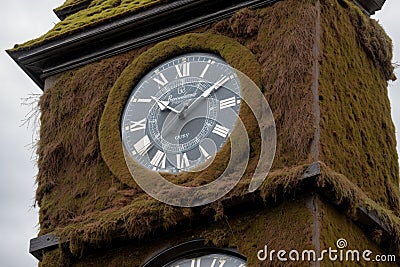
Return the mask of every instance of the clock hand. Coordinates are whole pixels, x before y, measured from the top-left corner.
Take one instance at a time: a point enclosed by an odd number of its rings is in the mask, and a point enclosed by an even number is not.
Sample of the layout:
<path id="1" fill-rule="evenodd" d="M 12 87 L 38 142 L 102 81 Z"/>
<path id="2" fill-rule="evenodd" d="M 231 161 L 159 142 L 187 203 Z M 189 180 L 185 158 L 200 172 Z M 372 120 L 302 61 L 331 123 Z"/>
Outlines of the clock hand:
<path id="1" fill-rule="evenodd" d="M 169 131 L 175 124 L 175 123 L 179 117 L 179 119 L 184 119 L 185 117 L 185 111 L 189 111 L 190 110 L 202 99 L 204 99 L 208 97 L 213 91 L 217 90 L 222 86 L 229 80 L 230 80 L 230 77 L 224 76 L 223 77 L 213 84 L 207 89 L 198 97 L 192 101 L 189 105 L 186 105 L 180 110 L 179 111 L 169 106 L 169 101 L 164 101 L 160 100 L 155 97 L 151 96 L 151 97 L 158 105 L 161 111 L 162 110 L 169 109 L 175 113 L 177 114 L 167 123 L 167 124 L 163 126 L 163 131 L 162 129 L 163 134 L 169 133 Z M 151 144 L 151 145 L 147 147 L 145 153 L 151 149 L 154 145 L 155 144 Z"/>
<path id="2" fill-rule="evenodd" d="M 221 79 L 216 82 L 202 93 L 201 97 L 207 97 L 215 90 L 217 90 L 229 80 L 230 80 L 230 77 L 224 76 Z"/>
<path id="3" fill-rule="evenodd" d="M 179 116 L 178 114 L 173 114 L 169 113 L 167 117 L 171 116 L 173 117 L 162 126 L 161 135 L 164 135 L 170 132 L 170 129 L 174 127 L 171 126 L 175 126 L 176 121 L 178 120 Z M 155 146 L 155 142 L 151 142 L 144 150 L 140 151 L 140 154 L 143 155 L 147 153 L 148 153 L 149 150 Z"/>
<path id="4" fill-rule="evenodd" d="M 207 89 L 198 97 L 192 101 L 189 105 L 185 105 L 178 113 L 180 116 L 180 118 L 184 118 L 185 116 L 184 112 L 193 108 L 200 99 L 203 99 L 208 97 L 212 92 L 217 90 L 222 86 L 229 80 L 232 78 L 225 76 L 224 76 L 216 82 Z"/>
<path id="5" fill-rule="evenodd" d="M 169 105 L 169 101 L 164 101 L 160 100 L 155 97 L 151 96 L 151 97 L 158 105 L 160 109 L 160 110 L 164 111 L 162 110 L 168 109 L 178 114 L 181 112 L 179 111 L 174 108 L 170 106 Z"/>

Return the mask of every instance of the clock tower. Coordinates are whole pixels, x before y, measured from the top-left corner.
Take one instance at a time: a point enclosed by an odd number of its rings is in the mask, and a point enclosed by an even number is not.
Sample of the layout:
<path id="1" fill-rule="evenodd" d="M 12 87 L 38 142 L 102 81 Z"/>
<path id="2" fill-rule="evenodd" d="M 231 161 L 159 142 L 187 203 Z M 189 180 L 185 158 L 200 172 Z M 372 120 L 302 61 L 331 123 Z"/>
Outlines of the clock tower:
<path id="1" fill-rule="evenodd" d="M 40 266 L 240 267 L 251 266 L 370 266 L 370 261 L 385 259 L 388 266 L 398 266 L 400 253 L 400 209 L 399 172 L 395 135 L 387 92 L 387 81 L 395 79 L 392 63 L 392 43 L 379 24 L 368 16 L 383 7 L 385 1 L 361 0 L 233 0 L 151 0 L 130 1 L 69 0 L 54 10 L 61 21 L 44 35 L 6 51 L 43 91 L 39 104 L 41 114 L 36 201 L 40 208 L 40 234 L 30 241 L 30 251 L 39 261 Z"/>

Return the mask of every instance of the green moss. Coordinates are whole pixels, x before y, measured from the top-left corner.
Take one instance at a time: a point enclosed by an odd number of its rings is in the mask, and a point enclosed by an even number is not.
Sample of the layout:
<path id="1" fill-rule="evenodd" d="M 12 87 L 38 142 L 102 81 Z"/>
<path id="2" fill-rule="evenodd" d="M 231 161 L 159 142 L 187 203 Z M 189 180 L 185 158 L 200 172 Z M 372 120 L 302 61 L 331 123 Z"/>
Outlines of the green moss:
<path id="1" fill-rule="evenodd" d="M 388 252 L 383 251 L 378 247 L 376 242 L 374 242 L 372 237 L 367 235 L 348 218 L 339 212 L 332 206 L 320 201 L 318 202 L 319 210 L 320 232 L 321 239 L 320 243 L 321 249 L 327 249 L 330 247 L 333 249 L 337 249 L 336 243 L 338 239 L 343 238 L 347 241 L 348 247 L 347 245 L 346 250 L 357 250 L 361 253 L 366 250 L 372 251 L 374 255 L 384 255 Z M 342 262 L 338 260 L 333 262 L 326 258 L 321 262 L 321 266 L 343 266 L 344 263 L 347 266 L 371 266 L 371 263 L 363 260 L 361 254 L 359 262 L 352 261 Z M 386 263 L 387 266 L 399 266 L 395 263 Z"/>
<path id="2" fill-rule="evenodd" d="M 379 25 L 377 21 L 368 17 L 359 9 L 349 3 L 349 8 L 348 10 L 350 19 L 355 29 L 357 36 L 358 42 L 363 48 L 366 53 L 370 58 L 376 67 L 380 69 L 384 73 L 386 80 L 395 80 L 396 78 L 394 74 L 394 68 L 391 61 L 393 55 L 392 51 L 393 47 L 392 41 L 389 36 L 385 33 L 384 29 Z"/>
<path id="3" fill-rule="evenodd" d="M 397 241 L 400 240 L 400 219 L 396 214 L 397 210 L 393 209 L 394 208 L 389 209 L 379 203 L 378 203 L 368 196 L 368 192 L 366 192 L 360 187 L 351 182 L 345 175 L 338 173 L 334 171 L 324 164 L 322 166 L 321 175 L 318 180 L 318 187 L 324 192 L 323 195 L 329 202 L 335 205 L 340 206 L 346 210 L 347 217 L 357 222 L 359 219 L 356 214 L 356 209 L 361 206 L 366 208 L 375 212 L 380 220 L 390 232 L 391 236 L 390 244 L 381 244 L 386 248 L 390 248 L 392 253 L 400 254 L 400 243 Z M 397 195 L 397 200 L 398 202 L 399 195 Z"/>
<path id="4" fill-rule="evenodd" d="M 194 223 L 185 227 L 181 227 L 179 235 L 164 233 L 144 239 L 131 241 L 127 244 L 114 244 L 110 246 L 104 243 L 98 252 L 93 252 L 87 251 L 84 258 L 79 258 L 79 255 L 67 257 L 68 253 L 52 252 L 47 254 L 43 262 L 43 266 L 55 266 L 62 254 L 70 263 L 70 266 L 128 266 L 133 267 L 142 265 L 148 255 L 171 246 L 187 241 L 200 238 L 205 239 L 205 244 L 211 245 L 223 248 L 236 248 L 239 252 L 248 257 L 248 266 L 270 266 L 268 262 L 261 263 L 257 258 L 257 254 L 258 250 L 263 249 L 265 244 L 272 248 L 286 249 L 289 250 L 295 247 L 307 248 L 311 249 L 312 245 L 310 241 L 310 237 L 312 230 L 312 217 L 303 200 L 300 200 L 261 210 L 245 213 L 240 216 L 224 216 L 223 220 L 211 223 L 206 226 L 201 226 Z M 299 234 L 294 235 L 284 229 L 289 225 Z M 292 266 L 303 266 L 299 263 Z"/>
<path id="5" fill-rule="evenodd" d="M 101 23 L 112 20 L 138 12 L 165 2 L 172 2 L 177 0 L 99 0 L 92 0 L 88 8 L 79 11 L 69 16 L 62 21 L 56 24 L 49 32 L 38 38 L 14 47 L 15 50 L 23 50 L 38 46 L 53 40 L 61 38 L 90 28 Z M 71 1 L 66 2 L 62 7 L 62 9 L 78 4 L 82 1 Z"/>
<path id="6" fill-rule="evenodd" d="M 56 12 L 57 12 L 70 9 L 81 4 L 87 3 L 89 5 L 92 0 L 66 0 L 61 6 L 53 10 Z"/>
<path id="7" fill-rule="evenodd" d="M 55 249 L 51 251 L 44 253 L 43 258 L 41 262 L 40 261 L 38 267 L 52 267 L 67 266 L 71 266 L 71 260 L 68 254 L 66 253 L 65 252 L 63 248 L 59 247 L 58 249 Z"/>
<path id="8" fill-rule="evenodd" d="M 388 37 L 379 40 L 383 46 L 360 45 L 367 41 L 359 36 L 371 36 L 376 32 L 382 33 L 382 29 L 371 30 L 371 27 L 380 27 L 373 23 L 352 4 L 348 3 L 347 8 L 343 8 L 336 0 L 323 0 L 321 8 L 321 46 L 322 50 L 320 68 L 319 85 L 319 103 L 321 111 L 321 130 L 320 159 L 333 169 L 343 174 L 366 192 L 368 196 L 384 206 L 390 208 L 399 208 L 397 190 L 399 179 L 399 174 L 394 127 L 390 114 L 390 104 L 387 95 L 387 79 L 389 75 L 387 57 L 391 52 L 391 47 L 386 45 Z M 363 16 L 358 24 L 353 23 L 354 13 Z M 372 50 L 365 51 L 365 46 Z M 379 51 L 386 48 L 387 52 Z M 379 57 L 383 52 L 386 56 Z M 398 201 L 391 201 L 394 197 Z"/>

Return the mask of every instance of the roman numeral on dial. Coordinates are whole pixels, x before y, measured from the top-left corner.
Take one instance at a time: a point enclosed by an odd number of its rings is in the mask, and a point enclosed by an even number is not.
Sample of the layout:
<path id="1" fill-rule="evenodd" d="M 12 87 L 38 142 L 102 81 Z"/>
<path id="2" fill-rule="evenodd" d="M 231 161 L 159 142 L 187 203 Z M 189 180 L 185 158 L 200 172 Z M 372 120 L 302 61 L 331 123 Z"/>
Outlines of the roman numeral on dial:
<path id="1" fill-rule="evenodd" d="M 216 125 L 212 132 L 215 134 L 216 134 L 224 138 L 226 138 L 230 130 L 227 128 L 221 125 L 217 124 Z"/>
<path id="2" fill-rule="evenodd" d="M 159 85 L 164 86 L 168 83 L 168 81 L 162 72 L 161 74 L 160 72 L 159 77 L 153 78 L 153 80 L 159 84 Z"/>
<path id="3" fill-rule="evenodd" d="M 220 100 L 220 110 L 230 107 L 236 106 L 236 100 L 235 96 L 222 100 Z"/>
<path id="4" fill-rule="evenodd" d="M 190 76 L 190 62 L 184 62 L 184 63 L 176 65 L 175 66 L 177 73 L 179 77 L 180 78 Z"/>
<path id="5" fill-rule="evenodd" d="M 204 149 L 206 148 L 203 148 L 200 144 L 199 146 L 199 150 L 202 156 L 207 159 L 210 157 L 209 153 Z"/>
<path id="6" fill-rule="evenodd" d="M 196 258 L 198 259 L 192 259 L 191 262 L 191 267 L 201 267 L 201 258 Z M 177 265 L 176 267 L 178 267 Z"/>
<path id="7" fill-rule="evenodd" d="M 164 168 L 165 168 L 166 164 L 166 154 L 163 152 L 158 150 L 151 161 L 149 162 L 154 166 Z"/>
<path id="8" fill-rule="evenodd" d="M 214 64 L 215 62 L 216 61 L 208 60 L 208 62 L 204 69 L 203 70 L 200 76 L 198 77 L 203 78 L 204 78 L 204 77 L 208 70 L 210 66 Z"/>
<path id="9" fill-rule="evenodd" d="M 148 136 L 146 135 L 136 143 L 135 142 L 134 147 L 137 153 L 143 156 L 147 151 L 150 146 L 151 146 L 151 142 Z"/>
<path id="10" fill-rule="evenodd" d="M 146 118 L 143 119 L 139 121 L 131 121 L 131 123 L 130 125 L 125 127 L 125 130 L 128 131 L 132 132 L 142 130 L 144 130 L 146 126 Z"/>
<path id="11" fill-rule="evenodd" d="M 222 259 L 218 260 L 218 259 L 214 259 L 210 267 L 223 267 L 225 265 L 226 261 L 227 260 Z M 215 265 L 217 264 L 217 260 L 219 264 L 220 265 Z"/>
<path id="12" fill-rule="evenodd" d="M 184 154 L 176 154 L 177 166 L 175 166 L 179 169 L 181 169 L 186 168 L 190 166 L 190 162 L 189 161 L 186 153 L 182 153 Z"/>
<path id="13" fill-rule="evenodd" d="M 144 99 L 136 98 L 132 98 L 131 102 L 134 103 L 149 103 L 153 100 L 151 99 Z"/>

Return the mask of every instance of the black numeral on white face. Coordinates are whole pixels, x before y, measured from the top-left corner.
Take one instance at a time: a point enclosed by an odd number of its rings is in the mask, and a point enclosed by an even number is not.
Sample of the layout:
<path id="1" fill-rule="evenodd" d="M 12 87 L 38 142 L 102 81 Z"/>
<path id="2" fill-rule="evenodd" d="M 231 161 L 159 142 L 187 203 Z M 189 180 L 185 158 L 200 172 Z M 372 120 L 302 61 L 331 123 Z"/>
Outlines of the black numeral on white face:
<path id="1" fill-rule="evenodd" d="M 233 129 L 238 116 L 240 105 L 240 83 L 234 70 L 222 59 L 217 56 L 206 53 L 189 53 L 166 61 L 147 73 L 133 89 L 124 109 L 121 125 L 121 130 L 123 145 L 133 159 L 143 166 L 154 171 L 174 173 L 193 169 L 204 163 L 213 156 L 225 143 Z M 213 146 L 203 143 L 204 139 L 209 139 Z M 195 114 L 198 118 L 192 119 Z"/>

